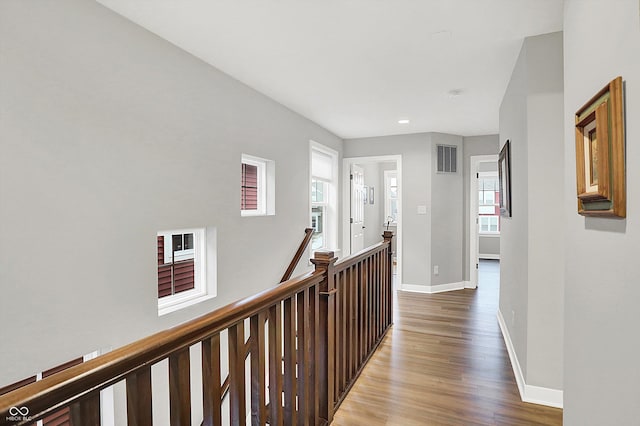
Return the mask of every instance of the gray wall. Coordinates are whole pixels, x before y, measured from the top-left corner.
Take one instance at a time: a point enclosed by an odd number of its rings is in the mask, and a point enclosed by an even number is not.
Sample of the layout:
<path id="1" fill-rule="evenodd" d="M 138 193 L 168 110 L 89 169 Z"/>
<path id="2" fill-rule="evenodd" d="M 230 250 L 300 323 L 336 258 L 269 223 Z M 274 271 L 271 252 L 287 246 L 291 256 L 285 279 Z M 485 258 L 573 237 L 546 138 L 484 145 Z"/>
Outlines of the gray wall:
<path id="1" fill-rule="evenodd" d="M 402 277 L 404 284 L 425 285 L 430 285 L 431 245 L 431 210 L 430 206 L 431 194 L 431 135 L 419 134 L 388 136 L 370 138 L 345 140 L 344 147 L 344 158 L 355 157 L 393 155 L 402 155 L 402 228 L 403 232 L 402 241 L 402 260 L 403 266 Z M 417 214 L 417 209 L 419 205 L 427 206 L 427 214 Z"/>
<path id="2" fill-rule="evenodd" d="M 640 289 L 637 261 L 640 250 L 640 224 L 638 220 L 640 192 L 640 47 L 639 1 L 635 0 L 565 0 L 564 35 L 565 50 L 564 145 L 565 196 L 563 205 L 566 248 L 565 279 L 565 385 L 564 424 L 569 426 L 614 425 L 638 425 L 640 410 L 638 398 L 640 340 L 638 336 Z M 584 218 L 576 213 L 575 140 L 573 118 L 576 111 L 613 78 L 620 75 L 625 79 L 627 220 Z"/>
<path id="3" fill-rule="evenodd" d="M 480 257 L 490 255 L 486 258 L 493 258 L 492 256 L 500 256 L 500 236 L 494 236 L 480 235 L 478 238 L 479 246 L 479 250 L 478 250 Z"/>
<path id="4" fill-rule="evenodd" d="M 432 145 L 431 208 L 432 212 L 431 221 L 431 285 L 463 282 L 463 271 L 461 267 L 463 251 L 463 229 L 460 225 L 463 219 L 463 173 L 462 169 L 463 147 L 463 137 L 438 133 L 431 133 Z M 437 173 L 437 144 L 457 146 L 457 173 Z M 434 268 L 437 264 L 439 271 L 438 276 L 434 272 Z"/>
<path id="5" fill-rule="evenodd" d="M 503 315 L 527 384 L 554 389 L 563 389 L 562 374 L 563 342 L 563 248 L 559 237 L 562 233 L 562 223 L 558 220 L 557 207 L 562 201 L 563 189 L 557 184 L 562 180 L 563 157 L 561 148 L 563 136 L 562 97 L 562 33 L 526 38 L 500 109 L 500 143 L 511 140 L 512 218 L 503 218 L 501 233 L 501 273 L 500 310 Z"/>
<path id="6" fill-rule="evenodd" d="M 464 281 L 470 281 L 469 258 L 470 254 L 469 227 L 469 203 L 470 197 L 469 193 L 470 179 L 470 157 L 480 155 L 498 155 L 499 135 L 487 135 L 485 136 L 464 137 L 463 142 L 463 175 L 462 179 L 463 189 L 463 222 L 462 226 L 464 238 L 463 246 L 462 269 L 464 272 Z"/>
<path id="7" fill-rule="evenodd" d="M 116 347 L 194 317 L 276 283 L 292 257 L 309 223 L 309 139 L 342 151 L 342 140 L 320 127 L 93 2 L 73 0 L 51 2 L 0 1 L 0 231 L 0 278 L 3 293 L 0 304 L 0 386 L 99 348 Z M 159 318 L 157 312 L 156 231 L 193 226 L 218 227 L 218 294 L 217 298 Z M 276 161 L 276 216 L 241 218 L 239 210 L 240 153 L 248 153 Z"/>
<path id="8" fill-rule="evenodd" d="M 402 284 L 425 286 L 458 282 L 462 281 L 462 259 L 463 231 L 460 225 L 462 218 L 462 137 L 436 133 L 387 136 L 371 138 L 345 140 L 344 153 L 345 158 L 356 157 L 391 155 L 402 155 L 402 229 L 403 259 Z M 449 175 L 435 173 L 436 144 L 458 145 L 458 173 Z M 418 206 L 427 206 L 426 214 L 418 214 Z M 439 275 L 435 276 L 433 272 L 433 265 L 439 265 Z"/>

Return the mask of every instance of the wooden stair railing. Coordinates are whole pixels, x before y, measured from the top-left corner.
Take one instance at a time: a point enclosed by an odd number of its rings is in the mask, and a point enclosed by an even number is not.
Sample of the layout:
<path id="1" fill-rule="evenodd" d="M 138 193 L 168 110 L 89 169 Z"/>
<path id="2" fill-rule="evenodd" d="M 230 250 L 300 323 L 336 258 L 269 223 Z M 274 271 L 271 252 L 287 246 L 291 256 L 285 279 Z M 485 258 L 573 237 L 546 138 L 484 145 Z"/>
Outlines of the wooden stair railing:
<path id="1" fill-rule="evenodd" d="M 75 426 L 100 425 L 100 391 L 118 382 L 125 381 L 128 425 L 151 425 L 153 390 L 150 366 L 168 359 L 170 425 L 191 425 L 191 399 L 202 398 L 204 425 L 221 425 L 224 418 L 234 425 L 244 425 L 249 412 L 252 425 L 321 425 L 331 423 L 335 412 L 392 323 L 391 233 L 385 230 L 384 241 L 337 262 L 333 252 L 316 252 L 313 262 L 315 270 L 178 326 L 155 334 L 0 396 L 0 425 L 31 424 L 59 408 L 70 407 L 72 422 Z M 202 395 L 191 395 L 190 380 L 192 366 L 188 349 L 194 345 L 201 345 Z M 223 403 L 222 360 L 225 345 L 228 352 L 229 411 Z M 250 374 L 244 374 L 247 350 L 250 355 Z M 220 338 L 225 330 L 227 338 Z"/>
<path id="2" fill-rule="evenodd" d="M 281 283 L 286 281 L 290 279 L 295 269 L 312 238 L 314 228 L 305 228 L 305 236 L 287 269 L 281 279 Z"/>

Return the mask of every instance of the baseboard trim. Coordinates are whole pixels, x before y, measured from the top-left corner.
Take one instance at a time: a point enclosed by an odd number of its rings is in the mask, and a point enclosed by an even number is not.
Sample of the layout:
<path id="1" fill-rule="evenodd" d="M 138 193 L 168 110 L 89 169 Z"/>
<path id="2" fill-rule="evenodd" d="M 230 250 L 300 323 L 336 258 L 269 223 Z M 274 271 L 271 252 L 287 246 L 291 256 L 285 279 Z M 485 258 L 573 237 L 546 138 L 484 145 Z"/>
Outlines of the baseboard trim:
<path id="1" fill-rule="evenodd" d="M 538 404 L 558 408 L 563 408 L 563 391 L 555 389 L 535 386 L 526 384 L 518 359 L 503 316 L 500 310 L 498 310 L 497 317 L 502 334 L 508 353 L 514 373 L 521 398 L 523 402 Z"/>
<path id="2" fill-rule="evenodd" d="M 457 282 L 455 283 L 451 283 L 435 285 L 431 286 L 423 285 L 406 284 L 402 284 L 400 288 L 404 291 L 431 294 L 464 289 L 465 287 L 465 282 Z"/>
<path id="3" fill-rule="evenodd" d="M 500 255 L 498 254 L 480 254 L 477 256 L 481 259 L 496 260 L 500 260 Z"/>

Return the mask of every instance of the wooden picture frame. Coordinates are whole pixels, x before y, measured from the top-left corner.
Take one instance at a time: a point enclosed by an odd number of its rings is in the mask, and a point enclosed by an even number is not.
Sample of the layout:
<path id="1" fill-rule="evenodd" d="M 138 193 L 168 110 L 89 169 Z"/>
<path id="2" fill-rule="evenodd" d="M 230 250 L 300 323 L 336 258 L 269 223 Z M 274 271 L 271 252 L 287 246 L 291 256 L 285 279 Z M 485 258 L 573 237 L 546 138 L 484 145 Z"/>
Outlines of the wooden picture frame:
<path id="1" fill-rule="evenodd" d="M 511 183 L 510 160 L 511 156 L 510 151 L 510 140 L 507 140 L 501 150 L 499 156 L 498 162 L 499 184 L 499 199 L 500 215 L 504 217 L 512 217 L 511 200 Z"/>
<path id="2" fill-rule="evenodd" d="M 592 216 L 622 218 L 626 216 L 624 137 L 623 96 L 622 77 L 617 77 L 595 95 L 575 113 L 576 161 L 576 174 L 578 213 L 584 216 Z"/>

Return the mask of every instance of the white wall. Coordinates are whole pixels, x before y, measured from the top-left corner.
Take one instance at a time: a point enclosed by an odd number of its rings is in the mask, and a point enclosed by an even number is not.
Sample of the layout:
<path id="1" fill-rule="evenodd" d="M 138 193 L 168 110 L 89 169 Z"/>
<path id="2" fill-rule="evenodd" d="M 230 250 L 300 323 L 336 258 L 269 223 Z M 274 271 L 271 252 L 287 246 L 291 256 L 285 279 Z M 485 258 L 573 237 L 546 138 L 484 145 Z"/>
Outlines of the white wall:
<path id="1" fill-rule="evenodd" d="M 565 0 L 564 7 L 564 111 L 565 195 L 563 204 L 566 250 L 565 277 L 565 345 L 564 372 L 565 391 L 564 424 L 569 426 L 614 425 L 638 424 L 640 409 L 638 398 L 640 342 L 638 328 L 640 321 L 640 277 L 637 264 L 640 251 L 640 224 L 637 219 L 640 206 L 640 34 L 639 0 Z M 578 215 L 576 206 L 575 139 L 573 120 L 576 111 L 615 76 L 622 76 L 625 84 L 627 217 L 623 220 L 587 218 Z"/>
<path id="2" fill-rule="evenodd" d="M 556 207 L 562 203 L 564 189 L 558 184 L 563 176 L 562 132 L 563 127 L 562 104 L 562 33 L 555 33 L 526 38 L 500 109 L 500 145 L 508 139 L 511 143 L 511 170 L 512 218 L 502 218 L 500 243 L 501 273 L 500 310 L 505 320 L 526 384 L 556 390 L 563 390 L 563 272 L 564 255 L 561 236 L 563 231 Z"/>
<path id="3" fill-rule="evenodd" d="M 3 292 L 0 313 L 0 386 L 99 348 L 116 347 L 194 317 L 276 283 L 292 257 L 309 223 L 309 139 L 342 151 L 342 141 L 320 127 L 97 4 L 79 0 L 62 0 L 54 2 L 1 1 L 0 5 L 0 143 L 0 281 Z M 196 226 L 218 227 L 218 298 L 160 318 L 157 316 L 156 231 Z M 240 153 L 247 153 L 276 161 L 276 216 L 240 217 Z"/>

